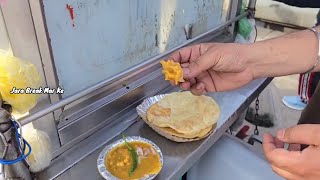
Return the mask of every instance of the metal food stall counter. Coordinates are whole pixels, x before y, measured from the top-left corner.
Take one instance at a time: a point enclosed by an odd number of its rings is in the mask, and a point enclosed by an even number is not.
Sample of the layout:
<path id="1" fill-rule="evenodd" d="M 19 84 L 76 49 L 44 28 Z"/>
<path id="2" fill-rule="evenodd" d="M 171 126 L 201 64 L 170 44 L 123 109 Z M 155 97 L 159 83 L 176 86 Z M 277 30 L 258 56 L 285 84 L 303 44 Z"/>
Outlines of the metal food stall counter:
<path id="1" fill-rule="evenodd" d="M 100 130 L 93 135 L 77 145 L 68 150 L 53 161 L 49 170 L 39 176 L 42 179 L 49 179 L 53 178 L 62 180 L 67 179 L 103 179 L 100 175 L 97 169 L 97 158 L 102 149 L 107 145 L 121 138 L 121 134 L 124 133 L 129 136 L 140 136 L 149 139 L 159 146 L 164 156 L 164 166 L 160 173 L 155 179 L 178 179 L 191 168 L 193 164 L 197 162 L 204 153 L 218 140 L 240 115 L 250 104 L 254 99 L 270 82 L 271 79 L 264 79 L 256 80 L 245 87 L 232 92 L 216 93 L 209 93 L 209 95 L 215 99 L 221 108 L 221 115 L 215 132 L 205 139 L 199 141 L 184 143 L 179 143 L 168 140 L 155 132 L 139 118 L 135 110 L 129 112 L 119 119 L 119 123 L 111 127 L 106 127 Z M 160 93 L 164 93 L 177 91 L 180 89 L 170 88 Z M 73 162 L 69 167 L 65 165 Z M 219 180 L 219 173 L 215 175 Z"/>

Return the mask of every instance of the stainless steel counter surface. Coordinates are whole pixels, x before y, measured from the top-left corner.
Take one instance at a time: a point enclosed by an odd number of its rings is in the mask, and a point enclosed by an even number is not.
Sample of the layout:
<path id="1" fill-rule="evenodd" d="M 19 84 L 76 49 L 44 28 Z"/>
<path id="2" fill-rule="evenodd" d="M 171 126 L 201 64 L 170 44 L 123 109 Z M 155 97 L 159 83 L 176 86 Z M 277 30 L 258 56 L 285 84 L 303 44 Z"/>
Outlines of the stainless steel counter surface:
<path id="1" fill-rule="evenodd" d="M 239 116 L 272 80 L 272 78 L 256 80 L 242 88 L 234 91 L 219 93 L 210 93 L 208 95 L 214 98 L 219 105 L 221 110 L 221 115 L 219 119 L 217 127 L 214 133 L 207 138 L 199 141 L 186 143 L 178 143 L 170 141 L 159 135 L 146 125 L 143 121 L 138 118 L 127 128 L 122 132 L 129 136 L 141 136 L 150 140 L 157 144 L 160 148 L 164 156 L 164 167 L 156 179 L 179 179 L 187 170 L 191 168 L 194 163 L 219 139 L 230 126 Z M 100 147 L 82 159 L 76 164 L 54 179 L 68 180 L 79 179 L 102 179 L 97 170 L 96 163 L 97 158 L 102 149 L 107 145 L 121 138 L 121 130 L 120 132 L 110 140 L 105 140 L 105 142 L 100 144 Z M 96 141 L 95 145 L 101 139 L 104 133 L 109 133 L 116 130 L 114 128 L 109 131 L 106 128 L 97 133 Z M 90 142 L 86 144 L 90 147 Z M 121 127 L 121 124 L 116 125 Z M 77 151 L 77 149 L 72 151 Z"/>
<path id="2" fill-rule="evenodd" d="M 194 164 L 192 168 L 188 170 L 187 177 L 188 180 L 210 180 L 214 179 L 219 180 L 232 180 L 236 179 L 243 180 L 285 180 L 273 172 L 271 167 L 262 151 L 241 140 L 236 137 L 226 133 Z"/>

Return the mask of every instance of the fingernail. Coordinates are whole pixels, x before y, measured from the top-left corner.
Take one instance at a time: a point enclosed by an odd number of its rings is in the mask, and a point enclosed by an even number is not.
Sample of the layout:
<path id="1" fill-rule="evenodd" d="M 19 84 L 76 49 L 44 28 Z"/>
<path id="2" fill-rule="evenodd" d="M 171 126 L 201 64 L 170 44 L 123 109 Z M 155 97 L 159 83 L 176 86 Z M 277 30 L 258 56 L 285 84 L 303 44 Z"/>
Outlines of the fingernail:
<path id="1" fill-rule="evenodd" d="M 277 133 L 277 138 L 280 140 L 284 139 L 285 129 L 281 129 L 283 130 L 279 130 Z"/>
<path id="2" fill-rule="evenodd" d="M 183 68 L 183 72 L 185 76 L 186 75 L 190 74 L 190 69 L 186 68 Z"/>

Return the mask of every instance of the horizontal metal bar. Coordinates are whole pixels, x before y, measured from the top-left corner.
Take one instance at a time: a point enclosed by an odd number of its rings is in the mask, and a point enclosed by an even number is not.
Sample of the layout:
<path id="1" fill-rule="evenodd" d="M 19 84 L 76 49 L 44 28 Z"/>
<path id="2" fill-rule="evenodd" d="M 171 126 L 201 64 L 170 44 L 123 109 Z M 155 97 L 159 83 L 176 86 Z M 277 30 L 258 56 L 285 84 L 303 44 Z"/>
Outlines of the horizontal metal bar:
<path id="1" fill-rule="evenodd" d="M 125 76 L 131 72 L 135 70 L 151 64 L 153 63 L 162 57 L 164 57 L 179 49 L 197 41 L 198 40 L 210 34 L 218 31 L 222 29 L 239 20 L 248 15 L 248 11 L 238 16 L 233 19 L 229 20 L 225 23 L 215 28 L 211 29 L 211 30 L 196 37 L 187 41 L 184 43 L 174 48 L 169 50 L 164 53 L 154 57 L 127 70 L 114 76 L 92 86 L 84 90 L 79 92 L 64 99 L 47 107 L 44 109 L 31 114 L 24 117 L 19 120 L 23 126 L 24 125 L 27 124 L 47 114 L 52 112 L 73 102 L 109 84 Z"/>

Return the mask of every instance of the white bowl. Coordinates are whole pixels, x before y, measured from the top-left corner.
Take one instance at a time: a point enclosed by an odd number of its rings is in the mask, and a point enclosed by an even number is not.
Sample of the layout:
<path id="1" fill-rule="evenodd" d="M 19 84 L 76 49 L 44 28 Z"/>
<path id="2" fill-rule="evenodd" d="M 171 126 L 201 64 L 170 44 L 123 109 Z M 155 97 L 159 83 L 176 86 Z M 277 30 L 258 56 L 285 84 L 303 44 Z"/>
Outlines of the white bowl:
<path id="1" fill-rule="evenodd" d="M 120 139 L 115 142 L 105 147 L 100 154 L 97 160 L 97 166 L 98 170 L 102 177 L 103 177 L 108 180 L 118 180 L 118 178 L 114 176 L 109 172 L 105 166 L 105 158 L 106 156 L 111 150 L 124 143 L 124 139 Z M 133 136 L 129 137 L 126 137 L 126 141 L 129 142 L 142 142 L 150 144 L 156 151 L 159 155 L 160 157 L 161 167 L 159 172 L 160 172 L 163 166 L 163 157 L 162 153 L 160 149 L 156 144 L 149 140 L 141 137 L 139 136 Z M 146 177 L 144 177 L 138 180 L 151 180 L 155 178 L 158 174 L 151 174 Z"/>

